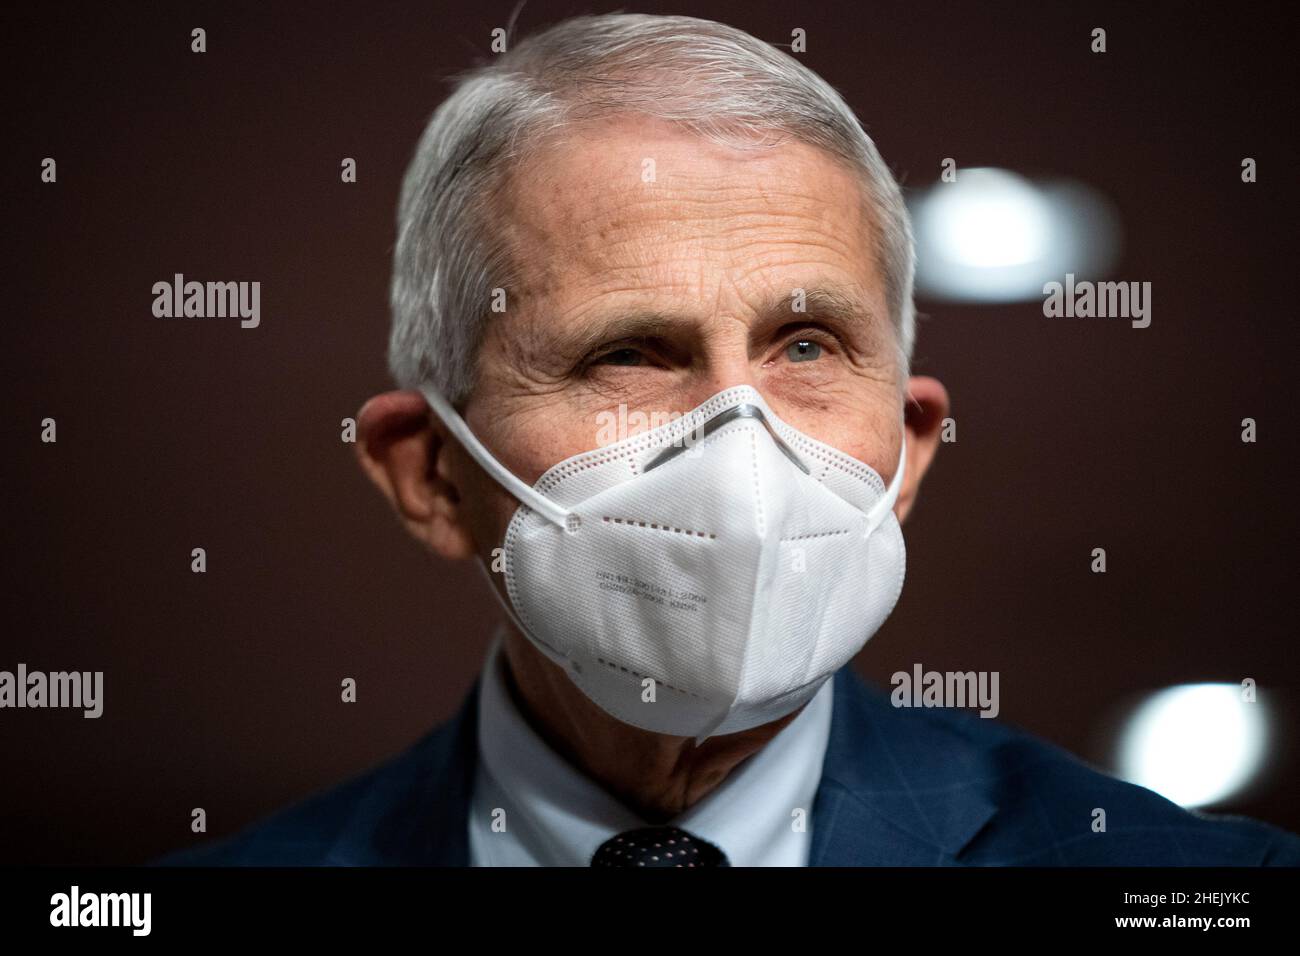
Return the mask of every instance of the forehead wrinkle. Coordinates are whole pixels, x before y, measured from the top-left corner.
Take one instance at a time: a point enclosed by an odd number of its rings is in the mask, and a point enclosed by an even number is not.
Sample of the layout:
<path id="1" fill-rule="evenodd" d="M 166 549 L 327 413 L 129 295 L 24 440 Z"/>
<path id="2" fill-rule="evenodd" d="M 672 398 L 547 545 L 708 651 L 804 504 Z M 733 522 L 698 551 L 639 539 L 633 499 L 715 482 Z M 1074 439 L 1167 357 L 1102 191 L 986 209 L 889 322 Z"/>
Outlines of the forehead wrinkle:
<path id="1" fill-rule="evenodd" d="M 563 139 L 556 146 L 530 154 L 529 161 L 513 169 L 502 192 L 508 194 L 523 229 L 534 233 L 533 242 L 521 244 L 523 248 L 535 247 L 537 238 L 561 241 L 573 253 L 575 245 L 586 245 L 591 252 L 607 253 L 612 242 L 643 239 L 638 233 L 649 224 L 638 220 L 646 214 L 706 235 L 726 235 L 749 225 L 737 219 L 755 218 L 770 226 L 772 218 L 788 220 L 822 220 L 826 225 L 835 213 L 848 212 L 860 229 L 864 210 L 838 202 L 838 188 L 825 195 L 807 192 L 802 180 L 804 172 L 833 177 L 838 187 L 861 189 L 851 173 L 821 151 L 801 143 L 786 143 L 778 153 L 717 150 L 727 164 L 714 168 L 678 163 L 664 157 L 657 187 L 646 187 L 631 164 L 618 162 L 628 150 L 629 132 L 617 123 L 608 122 Z M 708 144 L 675 130 L 669 136 L 657 131 L 631 154 L 654 154 L 661 143 L 680 155 L 683 139 L 689 139 L 692 152 L 714 152 Z M 770 181 L 765 176 L 755 180 L 746 167 L 770 162 L 779 157 L 785 174 Z M 576 153 L 574 148 L 604 142 L 611 144 L 609 156 L 596 149 Z M 598 175 L 603 187 L 592 191 L 592 178 L 597 169 L 622 175 Z M 839 225 L 825 232 L 833 235 L 844 230 Z M 736 182 L 737 175 L 751 177 L 749 182 Z M 711 212 L 716 210 L 716 222 L 709 222 Z"/>
<path id="2" fill-rule="evenodd" d="M 668 194 L 616 176 L 593 191 L 590 166 L 576 168 L 572 148 L 547 150 L 530 162 L 515 166 L 494 196 L 503 215 L 498 220 L 513 268 L 506 282 L 512 307 L 529 318 L 511 328 L 509 355 L 520 369 L 558 365 L 560 349 L 589 350 L 615 337 L 644 338 L 668 333 L 674 316 L 640 307 L 612 308 L 579 322 L 550 321 L 546 313 L 553 308 L 573 319 L 587 306 L 572 299 L 601 274 L 621 285 L 648 269 L 663 280 L 664 271 L 698 261 L 702 253 L 747 257 L 746 271 L 790 266 L 790 250 L 823 249 L 857 265 L 874 264 L 874 225 L 861 204 L 829 204 L 820 193 L 806 194 L 786 179 L 742 185 L 730 181 L 730 173 L 664 163 L 662 186 L 713 183 L 708 190 L 674 189 Z M 788 295 L 774 295 L 765 310 L 770 315 L 834 322 L 874 348 L 882 339 L 877 317 L 858 296 L 828 288 L 809 289 L 806 313 L 792 313 Z M 816 236 L 794 231 L 774 239 L 753 226 L 771 226 L 817 223 Z M 825 158 L 820 152 L 796 148 L 787 154 L 799 170 Z M 852 220 L 848 230 L 833 219 L 840 212 Z M 545 255 L 543 249 L 563 247 L 563 256 Z M 738 200 L 751 209 L 735 209 Z"/>

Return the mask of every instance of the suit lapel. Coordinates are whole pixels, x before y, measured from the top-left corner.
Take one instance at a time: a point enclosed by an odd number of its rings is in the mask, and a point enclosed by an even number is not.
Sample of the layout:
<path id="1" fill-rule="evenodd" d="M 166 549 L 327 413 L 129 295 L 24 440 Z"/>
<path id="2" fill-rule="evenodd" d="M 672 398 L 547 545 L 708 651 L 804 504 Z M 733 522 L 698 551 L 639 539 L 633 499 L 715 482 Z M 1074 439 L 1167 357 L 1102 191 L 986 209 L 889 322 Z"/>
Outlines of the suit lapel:
<path id="1" fill-rule="evenodd" d="M 998 810 L 975 786 L 983 764 L 981 747 L 957 728 L 893 706 L 885 693 L 867 684 L 848 664 L 834 675 L 834 702 L 831 731 L 822 776 L 813 809 L 813 835 L 810 866 L 925 866 L 950 864 Z"/>

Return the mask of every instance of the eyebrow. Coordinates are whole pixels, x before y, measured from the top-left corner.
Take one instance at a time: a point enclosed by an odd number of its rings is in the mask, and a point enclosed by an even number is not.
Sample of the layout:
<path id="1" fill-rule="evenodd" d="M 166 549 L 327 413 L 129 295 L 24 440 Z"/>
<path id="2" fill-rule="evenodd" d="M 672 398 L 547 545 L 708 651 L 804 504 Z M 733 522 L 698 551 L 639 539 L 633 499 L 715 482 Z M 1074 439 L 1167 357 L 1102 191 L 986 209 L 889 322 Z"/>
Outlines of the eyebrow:
<path id="1" fill-rule="evenodd" d="M 794 298 L 793 291 L 784 295 L 774 296 L 767 303 L 761 314 L 767 316 L 790 315 L 811 317 L 840 322 L 846 325 L 861 323 L 869 325 L 874 323 L 875 317 L 871 309 L 854 295 L 834 288 L 816 287 L 804 290 L 804 309 L 798 312 L 793 309 Z"/>
<path id="2" fill-rule="evenodd" d="M 694 324 L 688 316 L 660 311 L 636 309 L 597 317 L 577 330 L 559 335 L 557 339 L 564 349 L 579 357 L 609 342 L 625 340 L 633 341 L 660 338 L 669 338 L 673 332 Z"/>

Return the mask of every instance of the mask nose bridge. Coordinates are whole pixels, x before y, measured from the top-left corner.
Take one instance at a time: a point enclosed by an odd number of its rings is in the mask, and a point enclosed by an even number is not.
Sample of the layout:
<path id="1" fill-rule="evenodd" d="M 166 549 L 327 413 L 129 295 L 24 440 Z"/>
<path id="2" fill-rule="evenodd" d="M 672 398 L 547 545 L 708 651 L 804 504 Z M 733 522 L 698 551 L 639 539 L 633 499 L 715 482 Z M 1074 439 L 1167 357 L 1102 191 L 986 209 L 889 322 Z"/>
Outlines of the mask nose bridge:
<path id="1" fill-rule="evenodd" d="M 684 441 L 671 444 L 641 466 L 641 473 L 646 473 L 687 451 L 694 441 L 700 441 L 732 422 L 750 420 L 759 422 L 767 432 L 775 445 L 794 465 L 806 475 L 812 476 L 812 472 L 805 460 L 781 435 L 774 427 L 768 414 L 758 404 L 751 402 L 740 402 L 720 410 L 686 433 L 697 435 L 690 444 Z M 905 473 L 907 445 L 906 430 L 904 426 L 897 465 L 883 495 L 867 513 L 863 537 L 869 537 L 888 516 L 900 494 Z"/>
<path id="2" fill-rule="evenodd" d="M 767 416 L 759 406 L 751 403 L 741 403 L 717 412 L 689 433 L 699 432 L 692 441 L 700 441 L 734 421 L 746 419 L 761 423 L 779 450 L 797 467 L 806 474 L 811 475 L 811 469 L 775 429 Z M 688 450 L 688 443 L 683 442 L 670 445 L 642 466 L 641 473 L 647 473 Z"/>

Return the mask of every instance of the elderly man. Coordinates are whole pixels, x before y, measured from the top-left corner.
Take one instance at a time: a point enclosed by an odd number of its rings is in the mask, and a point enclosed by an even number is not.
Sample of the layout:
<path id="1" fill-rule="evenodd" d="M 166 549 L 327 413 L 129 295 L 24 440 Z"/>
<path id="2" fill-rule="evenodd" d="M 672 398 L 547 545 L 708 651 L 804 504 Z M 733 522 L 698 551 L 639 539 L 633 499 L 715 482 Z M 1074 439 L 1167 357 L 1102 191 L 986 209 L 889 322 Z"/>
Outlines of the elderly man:
<path id="1" fill-rule="evenodd" d="M 1300 863 L 1300 839 L 1257 821 L 1189 813 L 1149 791 L 1114 780 L 1016 729 L 960 712 L 898 710 L 847 665 L 893 609 L 904 579 L 901 529 L 936 450 L 949 399 L 938 380 L 908 374 L 914 336 L 912 235 L 898 185 L 846 103 L 799 61 L 737 30 L 694 18 L 614 15 L 571 19 L 523 42 L 462 81 L 430 121 L 403 184 L 392 290 L 391 368 L 401 389 L 372 398 L 359 413 L 361 463 L 411 533 L 441 558 L 477 562 L 505 613 L 480 676 L 455 717 L 392 760 L 226 839 L 168 859 L 169 863 L 658 866 Z"/>

